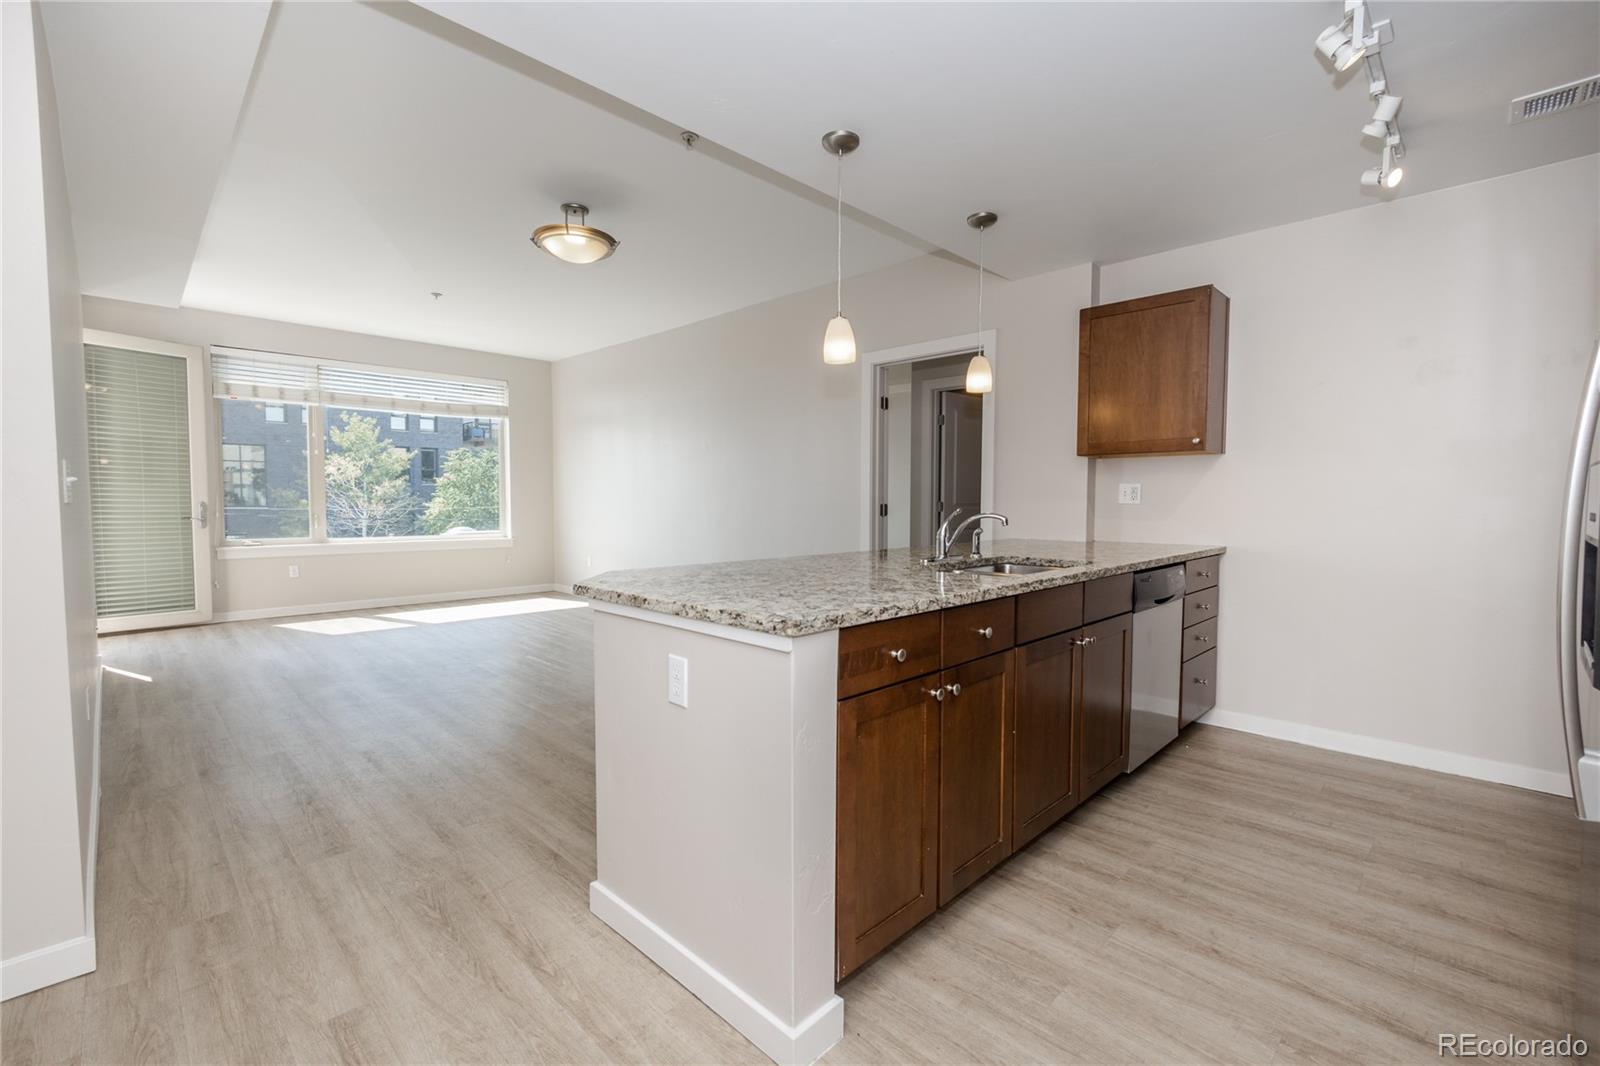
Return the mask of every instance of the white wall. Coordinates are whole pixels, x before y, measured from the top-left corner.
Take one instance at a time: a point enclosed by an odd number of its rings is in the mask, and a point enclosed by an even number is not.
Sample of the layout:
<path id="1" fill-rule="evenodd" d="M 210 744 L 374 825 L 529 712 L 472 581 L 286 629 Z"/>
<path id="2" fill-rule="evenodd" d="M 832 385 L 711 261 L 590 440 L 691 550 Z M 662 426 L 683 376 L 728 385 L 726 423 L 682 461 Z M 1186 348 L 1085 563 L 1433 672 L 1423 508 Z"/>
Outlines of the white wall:
<path id="1" fill-rule="evenodd" d="M 608 569 L 851 550 L 861 546 L 860 368 L 824 366 L 820 357 L 821 332 L 831 314 L 832 286 L 799 293 L 677 329 L 554 364 L 556 579 L 564 583 Z M 986 294 L 986 326 L 996 329 L 996 507 L 1014 519 L 1008 535 L 1079 538 L 1084 526 L 1086 466 L 1075 457 L 1076 311 L 1088 301 L 1090 270 L 1086 265 L 1015 282 L 991 281 Z M 975 329 L 976 273 L 969 267 L 931 256 L 847 280 L 844 299 L 863 352 L 963 334 Z"/>
<path id="2" fill-rule="evenodd" d="M 1271 720 L 1267 727 L 1294 734 L 1309 727 L 1373 738 L 1404 762 L 1417 755 L 1382 744 L 1415 745 L 1451 756 L 1435 764 L 1558 791 L 1566 785 L 1555 673 L 1554 565 L 1566 455 L 1597 320 L 1597 156 L 1103 267 L 1104 302 L 1213 282 L 1231 297 L 1227 453 L 1220 457 L 1101 460 L 1096 476 L 1096 536 L 1109 539 L 1227 543 L 1220 619 L 1219 708 Z M 1142 482 L 1143 503 L 1118 506 L 1115 491 L 1122 480 Z"/>
<path id="3" fill-rule="evenodd" d="M 87 297 L 82 302 L 87 327 L 191 345 L 216 344 L 505 380 L 509 383 L 511 407 L 508 466 L 512 546 L 330 554 L 311 551 L 292 557 L 217 560 L 214 610 L 221 616 L 307 606 L 465 594 L 548 584 L 552 579 L 550 364 L 546 362 L 205 311 L 166 308 Z M 289 564 L 300 566 L 300 579 L 287 578 Z"/>
<path id="4" fill-rule="evenodd" d="M 3 357 L 0 361 L 0 589 L 0 948 L 3 995 L 10 996 L 93 968 L 94 954 L 85 888 L 92 881 L 95 642 L 88 504 L 82 491 L 67 505 L 59 497 L 60 459 L 82 475 L 88 462 L 77 273 L 48 54 L 34 4 L 0 4 L 0 48 L 3 52 Z"/>

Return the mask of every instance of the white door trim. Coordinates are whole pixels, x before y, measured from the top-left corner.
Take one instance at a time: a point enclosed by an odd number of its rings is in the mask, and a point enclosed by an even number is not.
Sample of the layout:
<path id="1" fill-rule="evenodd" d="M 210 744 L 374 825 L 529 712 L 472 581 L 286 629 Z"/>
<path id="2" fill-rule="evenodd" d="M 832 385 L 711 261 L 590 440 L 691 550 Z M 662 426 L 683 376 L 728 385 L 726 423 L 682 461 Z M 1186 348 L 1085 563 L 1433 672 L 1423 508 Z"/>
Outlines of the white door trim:
<path id="1" fill-rule="evenodd" d="M 860 548 L 865 551 L 873 548 L 879 475 L 877 430 L 878 418 L 879 369 L 886 365 L 916 361 L 969 351 L 981 345 L 998 377 L 996 330 L 990 329 L 978 334 L 966 334 L 864 353 L 858 359 L 861 385 Z M 986 511 L 994 510 L 995 434 L 995 391 L 983 395 L 982 476 L 981 507 Z"/>
<path id="2" fill-rule="evenodd" d="M 210 622 L 213 610 L 212 564 L 213 556 L 210 524 L 220 520 L 220 514 L 211 506 L 210 451 L 210 394 L 204 348 L 100 330 L 84 329 L 82 343 L 176 357 L 186 360 L 191 506 L 197 510 L 204 505 L 207 515 L 207 527 L 193 529 L 192 546 L 195 589 L 195 606 L 194 610 L 114 617 L 97 620 L 97 631 L 102 634 Z M 90 506 L 94 502 L 90 487 Z"/>

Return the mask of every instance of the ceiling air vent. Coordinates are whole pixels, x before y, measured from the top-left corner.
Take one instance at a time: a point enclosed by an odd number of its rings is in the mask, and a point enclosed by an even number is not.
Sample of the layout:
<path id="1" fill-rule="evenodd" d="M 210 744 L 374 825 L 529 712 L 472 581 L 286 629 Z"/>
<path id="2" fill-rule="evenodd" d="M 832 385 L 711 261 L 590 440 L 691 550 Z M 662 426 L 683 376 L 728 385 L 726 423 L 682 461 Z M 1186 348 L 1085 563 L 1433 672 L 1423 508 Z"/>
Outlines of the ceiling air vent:
<path id="1" fill-rule="evenodd" d="M 1548 90 L 1520 97 L 1510 103 L 1509 122 L 1513 124 L 1559 113 L 1600 100 L 1600 74 Z"/>

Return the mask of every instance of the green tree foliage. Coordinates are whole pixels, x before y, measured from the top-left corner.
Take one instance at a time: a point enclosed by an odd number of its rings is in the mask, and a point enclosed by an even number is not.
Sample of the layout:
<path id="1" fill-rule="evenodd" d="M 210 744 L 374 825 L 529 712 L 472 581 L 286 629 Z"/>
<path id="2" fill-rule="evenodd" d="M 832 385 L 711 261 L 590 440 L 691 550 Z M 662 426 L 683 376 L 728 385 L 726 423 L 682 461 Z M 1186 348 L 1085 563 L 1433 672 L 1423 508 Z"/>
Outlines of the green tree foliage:
<path id="1" fill-rule="evenodd" d="M 424 532 L 438 535 L 454 528 L 465 527 L 475 530 L 493 530 L 499 527 L 499 453 L 494 448 L 458 448 L 446 454 L 434 492 L 422 520 Z"/>
<path id="2" fill-rule="evenodd" d="M 419 502 L 409 487 L 410 453 L 379 437 L 377 420 L 347 411 L 340 414 L 341 427 L 329 426 L 328 435 L 331 445 L 325 459 L 326 515 L 330 537 L 363 537 L 405 535 L 414 532 Z"/>

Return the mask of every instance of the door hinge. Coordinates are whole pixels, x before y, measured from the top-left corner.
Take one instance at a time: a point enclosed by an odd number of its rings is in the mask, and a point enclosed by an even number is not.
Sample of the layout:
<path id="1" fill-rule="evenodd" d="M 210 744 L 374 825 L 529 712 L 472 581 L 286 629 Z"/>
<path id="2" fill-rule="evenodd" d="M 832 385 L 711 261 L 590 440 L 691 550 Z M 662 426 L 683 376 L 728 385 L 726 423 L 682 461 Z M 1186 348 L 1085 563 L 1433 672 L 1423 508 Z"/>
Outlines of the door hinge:
<path id="1" fill-rule="evenodd" d="M 889 400 L 887 396 L 880 396 L 880 409 L 884 410 L 888 410 L 889 406 Z"/>
<path id="2" fill-rule="evenodd" d="M 880 517 L 886 517 L 888 514 L 888 508 L 886 503 L 880 504 L 879 513 Z"/>

